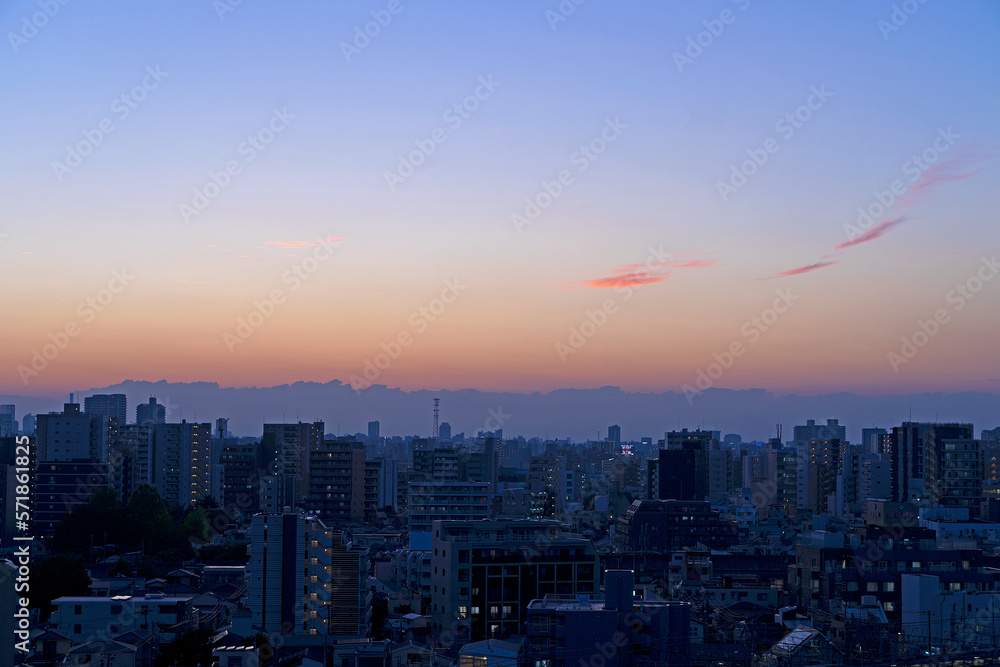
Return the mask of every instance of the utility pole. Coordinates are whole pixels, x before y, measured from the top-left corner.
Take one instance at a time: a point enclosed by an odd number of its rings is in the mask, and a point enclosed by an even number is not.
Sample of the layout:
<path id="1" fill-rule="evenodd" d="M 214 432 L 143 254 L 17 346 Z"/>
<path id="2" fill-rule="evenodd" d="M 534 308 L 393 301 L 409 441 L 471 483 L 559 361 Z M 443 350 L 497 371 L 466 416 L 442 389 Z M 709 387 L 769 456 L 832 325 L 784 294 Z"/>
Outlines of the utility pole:
<path id="1" fill-rule="evenodd" d="M 931 648 L 931 639 L 932 635 L 931 630 L 931 615 L 934 613 L 930 610 L 920 612 L 926 614 L 927 614 L 927 652 L 930 656 Z"/>

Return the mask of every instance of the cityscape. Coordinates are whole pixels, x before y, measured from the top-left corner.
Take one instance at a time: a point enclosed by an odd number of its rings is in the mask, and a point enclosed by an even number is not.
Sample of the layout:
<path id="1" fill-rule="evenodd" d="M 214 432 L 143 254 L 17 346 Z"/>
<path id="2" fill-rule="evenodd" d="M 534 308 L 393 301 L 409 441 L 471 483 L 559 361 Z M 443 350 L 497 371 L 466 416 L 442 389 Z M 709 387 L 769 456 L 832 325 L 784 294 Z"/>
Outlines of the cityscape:
<path id="1" fill-rule="evenodd" d="M 133 1 L 8 0 L 0 4 L 0 268 L 6 284 L 0 344 L 0 667 L 1000 667 L 1000 188 L 1000 4 L 992 0 L 704 0 L 689 2 L 573 0 Z"/>
<path id="2" fill-rule="evenodd" d="M 130 407 L 126 394 L 70 395 L 62 410 L 18 417 L 16 405 L 0 404 L 0 483 L 6 598 L 15 602 L 19 584 L 28 586 L 23 616 L 9 603 L 7 659 L 25 664 L 373 665 L 427 667 L 450 665 L 648 665 L 991 664 L 1000 658 L 996 614 L 1000 605 L 1000 427 L 976 430 L 972 423 L 909 422 L 862 429 L 853 442 L 838 418 L 807 419 L 765 441 L 695 427 L 630 438 L 627 425 L 609 424 L 598 439 L 579 441 L 508 435 L 501 429 L 455 432 L 438 397 L 427 406 L 428 433 L 402 436 L 384 433 L 379 420 L 368 421 L 366 432 L 334 436 L 323 421 L 265 423 L 256 435 L 236 435 L 227 420 L 167 422 L 167 408 L 154 397 Z M 15 561 L 29 552 L 32 560 L 26 575 Z"/>

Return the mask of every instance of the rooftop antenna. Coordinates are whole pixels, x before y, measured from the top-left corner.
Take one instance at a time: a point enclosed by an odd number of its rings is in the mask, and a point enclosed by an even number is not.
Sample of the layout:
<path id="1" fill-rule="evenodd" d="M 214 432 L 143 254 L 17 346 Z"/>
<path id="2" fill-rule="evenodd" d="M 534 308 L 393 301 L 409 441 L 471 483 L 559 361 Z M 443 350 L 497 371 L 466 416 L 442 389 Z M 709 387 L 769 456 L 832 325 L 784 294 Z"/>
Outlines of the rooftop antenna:
<path id="1" fill-rule="evenodd" d="M 440 398 L 435 397 L 433 400 L 434 407 L 433 410 L 433 437 L 438 439 L 439 435 L 439 410 Z"/>

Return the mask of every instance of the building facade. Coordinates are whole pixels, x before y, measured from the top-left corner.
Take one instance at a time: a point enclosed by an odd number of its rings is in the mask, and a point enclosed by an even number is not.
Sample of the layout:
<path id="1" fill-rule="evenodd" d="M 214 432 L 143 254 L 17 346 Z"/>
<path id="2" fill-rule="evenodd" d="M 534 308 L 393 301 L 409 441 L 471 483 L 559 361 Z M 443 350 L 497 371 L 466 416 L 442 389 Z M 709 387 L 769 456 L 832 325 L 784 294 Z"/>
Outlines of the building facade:
<path id="1" fill-rule="evenodd" d="M 252 519 L 250 535 L 250 561 L 247 580 L 252 627 L 261 632 L 288 635 L 311 635 L 326 634 L 369 636 L 371 629 L 371 593 L 367 590 L 368 562 L 367 553 L 344 542 L 343 535 L 330 529 L 319 518 L 298 514 L 256 514 Z"/>
<path id="2" fill-rule="evenodd" d="M 435 521 L 433 525 L 432 617 L 436 636 L 447 631 L 455 634 L 458 644 L 525 633 L 528 603 L 550 594 L 571 595 L 598 593 L 600 577 L 598 557 L 590 540 L 563 532 L 559 523 L 554 521 L 481 520 L 477 521 Z"/>

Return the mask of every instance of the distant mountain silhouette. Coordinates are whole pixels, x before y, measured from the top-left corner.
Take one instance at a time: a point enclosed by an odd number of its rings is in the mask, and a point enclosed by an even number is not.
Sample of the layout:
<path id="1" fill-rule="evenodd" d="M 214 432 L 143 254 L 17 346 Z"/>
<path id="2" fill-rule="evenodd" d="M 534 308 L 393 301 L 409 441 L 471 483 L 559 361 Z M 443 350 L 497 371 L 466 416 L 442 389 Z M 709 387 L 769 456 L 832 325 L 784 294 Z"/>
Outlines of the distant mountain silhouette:
<path id="1" fill-rule="evenodd" d="M 848 439 L 858 442 L 863 426 L 890 427 L 910 418 L 916 421 L 950 421 L 973 422 L 977 438 L 981 429 L 1000 426 L 1000 395 L 979 392 L 918 394 L 871 397 L 850 393 L 778 396 L 763 389 L 735 390 L 709 388 L 690 403 L 682 392 L 626 392 L 613 386 L 590 389 L 561 389 L 546 393 L 502 393 L 473 390 L 409 391 L 377 385 L 357 392 L 339 380 L 325 383 L 305 382 L 269 387 L 226 388 L 210 382 L 177 383 L 127 380 L 119 384 L 82 391 L 75 400 L 97 393 L 126 393 L 130 421 L 134 419 L 136 406 L 154 396 L 168 408 L 167 421 L 209 421 L 228 416 L 230 429 L 238 435 L 261 435 L 263 423 L 324 420 L 328 434 L 366 432 L 368 420 L 380 420 L 382 435 L 429 435 L 432 428 L 432 398 L 441 397 L 441 421 L 450 422 L 453 432 L 474 436 L 479 430 L 503 429 L 506 438 L 518 435 L 583 440 L 606 437 L 608 425 L 620 424 L 623 440 L 637 440 L 646 435 L 658 441 L 668 430 L 701 428 L 741 434 L 745 441 L 773 437 L 776 423 L 784 425 L 783 439 L 791 440 L 793 425 L 804 424 L 806 419 L 838 418 L 847 427 Z M 58 411 L 69 396 L 44 398 L 3 395 L 0 402 L 17 404 L 17 419 L 27 413 Z"/>

